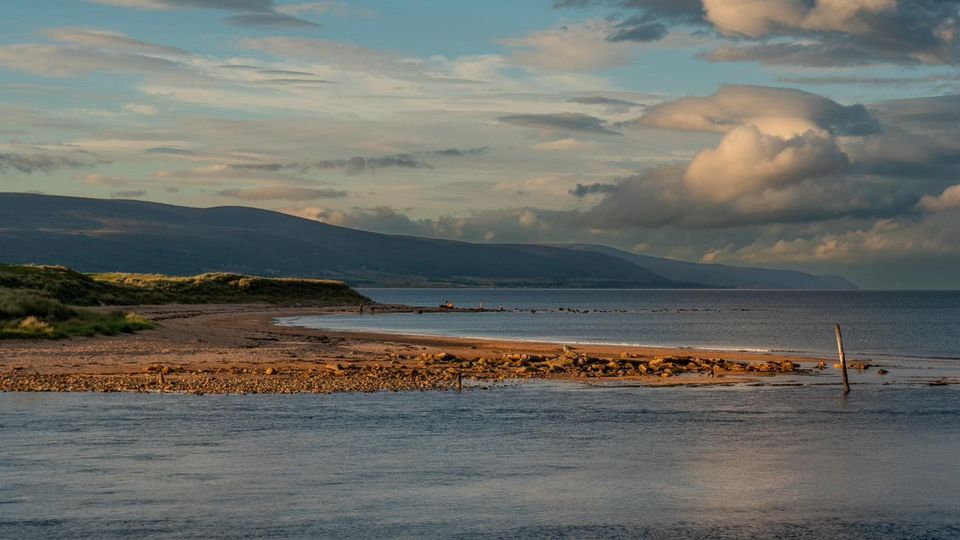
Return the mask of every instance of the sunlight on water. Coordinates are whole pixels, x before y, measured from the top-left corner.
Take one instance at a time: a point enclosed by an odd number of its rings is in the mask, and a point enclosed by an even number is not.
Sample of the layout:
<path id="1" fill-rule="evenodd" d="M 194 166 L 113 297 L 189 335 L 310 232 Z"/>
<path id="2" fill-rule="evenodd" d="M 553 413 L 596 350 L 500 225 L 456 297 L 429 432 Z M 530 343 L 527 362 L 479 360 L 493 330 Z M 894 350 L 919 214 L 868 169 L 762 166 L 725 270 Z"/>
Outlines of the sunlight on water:
<path id="1" fill-rule="evenodd" d="M 277 396 L 71 395 L 0 394 L 0 537 L 114 536 L 483 537 L 884 537 L 955 537 L 960 534 L 960 471 L 952 459 L 960 449 L 960 394 L 955 387 L 869 387 L 842 401 L 835 387 L 772 388 L 598 389 L 572 384 L 534 383 L 488 391 Z"/>

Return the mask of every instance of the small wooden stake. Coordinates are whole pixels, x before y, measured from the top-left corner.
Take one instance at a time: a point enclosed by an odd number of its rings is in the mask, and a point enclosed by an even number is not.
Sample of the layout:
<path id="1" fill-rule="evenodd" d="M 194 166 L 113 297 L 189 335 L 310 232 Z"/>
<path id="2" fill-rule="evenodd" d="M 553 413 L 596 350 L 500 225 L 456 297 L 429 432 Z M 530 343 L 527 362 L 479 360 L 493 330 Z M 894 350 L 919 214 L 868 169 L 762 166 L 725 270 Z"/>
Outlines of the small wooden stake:
<path id="1" fill-rule="evenodd" d="M 842 340 L 841 330 L 839 324 L 835 324 L 835 330 L 841 368 L 842 383 L 844 390 L 844 395 L 849 394 L 850 390 L 848 379 L 847 369 L 844 350 Z"/>

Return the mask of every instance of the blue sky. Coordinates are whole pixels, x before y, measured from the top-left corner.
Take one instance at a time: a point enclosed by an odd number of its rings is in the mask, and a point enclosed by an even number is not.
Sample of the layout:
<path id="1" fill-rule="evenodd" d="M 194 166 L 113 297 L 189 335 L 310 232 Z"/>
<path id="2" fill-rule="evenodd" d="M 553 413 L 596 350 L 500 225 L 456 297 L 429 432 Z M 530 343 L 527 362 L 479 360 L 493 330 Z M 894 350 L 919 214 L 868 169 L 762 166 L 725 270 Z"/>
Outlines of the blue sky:
<path id="1" fill-rule="evenodd" d="M 264 0 L 10 0 L 0 27 L 0 190 L 136 199 L 200 206 L 239 204 L 267 208 L 350 227 L 478 241 L 593 242 L 680 259 L 839 272 L 869 287 L 960 287 L 952 266 L 960 262 L 960 101 L 958 2 L 931 0 L 544 0 L 467 2 L 409 1 L 292 2 Z"/>

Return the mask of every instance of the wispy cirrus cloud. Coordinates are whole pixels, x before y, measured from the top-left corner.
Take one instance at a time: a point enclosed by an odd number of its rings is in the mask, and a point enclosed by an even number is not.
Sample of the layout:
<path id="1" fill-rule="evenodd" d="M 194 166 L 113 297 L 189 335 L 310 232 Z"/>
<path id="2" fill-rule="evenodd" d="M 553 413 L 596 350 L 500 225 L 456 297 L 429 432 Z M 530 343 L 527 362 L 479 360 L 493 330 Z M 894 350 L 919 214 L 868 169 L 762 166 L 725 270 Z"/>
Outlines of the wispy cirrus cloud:
<path id="1" fill-rule="evenodd" d="M 346 191 L 331 189 L 318 189 L 299 187 L 279 186 L 222 190 L 217 193 L 222 196 L 248 201 L 264 201 L 273 200 L 296 201 L 305 201 L 321 199 L 331 199 L 342 198 L 348 195 Z"/>
<path id="2" fill-rule="evenodd" d="M 240 27 L 271 28 L 304 28 L 319 27 L 320 25 L 295 16 L 298 13 L 323 12 L 317 9 L 285 9 L 271 0 L 88 0 L 94 3 L 119 7 L 148 10 L 206 9 L 227 11 L 237 13 L 226 18 L 225 22 L 230 25 Z"/>

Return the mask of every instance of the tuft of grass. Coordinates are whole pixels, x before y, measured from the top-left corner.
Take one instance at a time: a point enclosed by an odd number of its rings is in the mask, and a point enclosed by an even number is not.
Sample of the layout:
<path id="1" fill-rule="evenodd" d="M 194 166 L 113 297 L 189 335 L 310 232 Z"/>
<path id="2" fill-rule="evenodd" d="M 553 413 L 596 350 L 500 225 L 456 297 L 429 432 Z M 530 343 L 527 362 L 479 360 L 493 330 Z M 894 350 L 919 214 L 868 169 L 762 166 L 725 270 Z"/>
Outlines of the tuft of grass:
<path id="1" fill-rule="evenodd" d="M 33 291 L 10 289 L 0 289 L 0 339 L 23 338 L 34 338 L 53 339 L 74 336 L 92 336 L 97 334 L 114 335 L 152 328 L 154 323 L 140 315 L 118 311 L 102 313 L 69 307 L 55 299 Z"/>

